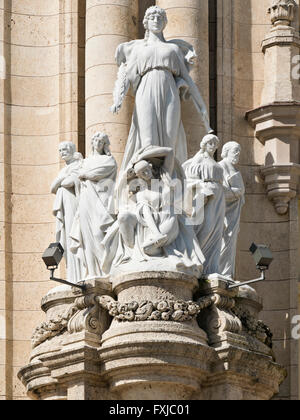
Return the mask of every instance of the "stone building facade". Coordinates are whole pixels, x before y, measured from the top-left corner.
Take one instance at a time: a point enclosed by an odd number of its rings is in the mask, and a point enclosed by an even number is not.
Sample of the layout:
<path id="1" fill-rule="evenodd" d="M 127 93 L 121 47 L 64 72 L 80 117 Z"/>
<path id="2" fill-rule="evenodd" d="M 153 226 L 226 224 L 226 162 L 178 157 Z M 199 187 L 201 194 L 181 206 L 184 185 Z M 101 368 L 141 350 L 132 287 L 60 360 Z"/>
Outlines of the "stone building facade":
<path id="1" fill-rule="evenodd" d="M 0 285 L 0 399 L 25 399 L 25 389 L 17 377 L 18 370 L 27 363 L 31 349 L 30 339 L 34 328 L 45 319 L 40 307 L 41 299 L 53 286 L 41 259 L 42 253 L 54 237 L 55 221 L 52 215 L 53 196 L 49 192 L 50 184 L 62 166 L 58 154 L 58 143 L 64 140 L 72 140 L 84 155 L 89 152 L 91 135 L 100 129 L 110 136 L 112 153 L 120 165 L 129 129 L 133 100 L 129 93 L 119 116 L 109 113 L 117 70 L 114 57 L 115 48 L 122 42 L 143 37 L 142 19 L 145 11 L 156 0 L 0 0 Z M 278 362 L 287 368 L 288 376 L 281 388 L 279 399 L 299 399 L 299 341 L 292 338 L 293 319 L 299 312 L 299 232 L 300 210 L 298 196 L 300 162 L 299 139 L 300 112 L 299 55 L 299 1 L 245 0 L 157 0 L 156 4 L 166 9 L 169 21 L 165 37 L 185 39 L 194 45 L 199 58 L 191 74 L 210 109 L 212 126 L 223 143 L 232 140 L 239 142 L 243 151 L 240 165 L 246 186 L 246 204 L 243 210 L 237 260 L 237 279 L 241 281 L 257 277 L 257 270 L 248 249 L 252 242 L 269 244 L 275 257 L 265 281 L 256 287 L 264 302 L 263 320 L 271 327 L 274 335 L 274 351 Z M 197 152 L 204 129 L 190 102 L 183 105 L 183 116 L 190 156 Z M 59 274 L 64 277 L 64 268 Z"/>

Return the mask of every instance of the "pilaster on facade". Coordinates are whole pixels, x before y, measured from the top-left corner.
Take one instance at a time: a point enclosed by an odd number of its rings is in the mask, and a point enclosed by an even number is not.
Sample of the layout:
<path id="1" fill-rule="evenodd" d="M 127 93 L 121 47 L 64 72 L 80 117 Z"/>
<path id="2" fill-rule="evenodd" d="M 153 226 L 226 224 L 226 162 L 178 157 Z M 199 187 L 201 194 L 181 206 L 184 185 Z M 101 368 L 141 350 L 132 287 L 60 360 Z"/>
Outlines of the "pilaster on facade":
<path id="1" fill-rule="evenodd" d="M 262 50 L 265 56 L 265 72 L 264 87 L 260 107 L 246 113 L 246 118 L 255 130 L 255 135 L 265 146 L 265 164 L 261 171 L 263 177 L 265 181 L 268 196 L 274 204 L 277 213 L 283 215 L 287 213 L 290 200 L 297 195 L 300 170 L 299 160 L 300 110 L 300 91 L 299 78 L 295 70 L 295 57 L 299 56 L 300 38 L 296 31 L 292 26 L 295 15 L 296 3 L 292 0 L 278 1 L 274 2 L 268 11 L 271 18 L 272 27 L 262 43 Z"/>

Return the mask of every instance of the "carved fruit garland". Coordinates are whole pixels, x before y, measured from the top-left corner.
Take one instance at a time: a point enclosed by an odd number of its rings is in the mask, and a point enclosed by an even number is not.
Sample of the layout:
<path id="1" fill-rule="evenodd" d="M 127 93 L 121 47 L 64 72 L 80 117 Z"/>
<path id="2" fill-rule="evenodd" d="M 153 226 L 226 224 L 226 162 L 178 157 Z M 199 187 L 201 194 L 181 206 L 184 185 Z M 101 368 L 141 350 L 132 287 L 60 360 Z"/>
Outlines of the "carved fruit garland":
<path id="1" fill-rule="evenodd" d="M 108 311 L 110 315 L 120 322 L 147 321 L 173 321 L 180 322 L 189 321 L 197 317 L 200 311 L 208 307 L 214 303 L 214 297 L 205 297 L 199 300 L 198 303 L 191 301 L 186 302 L 181 300 L 175 301 L 164 300 L 156 302 L 152 302 L 146 300 L 139 303 L 134 301 L 129 303 L 119 303 L 109 296 L 102 296 L 95 299 L 99 302 L 100 306 Z"/>

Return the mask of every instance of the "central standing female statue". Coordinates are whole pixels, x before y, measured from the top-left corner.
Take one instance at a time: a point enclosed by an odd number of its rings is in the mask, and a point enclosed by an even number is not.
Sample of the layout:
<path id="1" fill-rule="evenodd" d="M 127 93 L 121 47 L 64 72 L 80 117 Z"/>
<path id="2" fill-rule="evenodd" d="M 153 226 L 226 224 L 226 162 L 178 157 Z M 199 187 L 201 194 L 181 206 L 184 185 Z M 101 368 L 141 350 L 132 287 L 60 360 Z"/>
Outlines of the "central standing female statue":
<path id="1" fill-rule="evenodd" d="M 116 58 L 119 68 L 118 78 L 114 92 L 114 104 L 111 109 L 114 114 L 120 110 L 124 98 L 131 85 L 135 94 L 135 107 L 132 122 L 121 171 L 125 170 L 130 160 L 137 151 L 148 146 L 172 147 L 176 157 L 182 164 L 187 158 L 187 151 L 186 138 L 181 118 L 181 105 L 180 100 L 191 97 L 197 109 L 202 116 L 207 133 L 211 131 L 208 115 L 205 104 L 199 91 L 189 74 L 190 65 L 196 56 L 193 47 L 185 41 L 179 40 L 166 41 L 164 37 L 163 32 L 167 24 L 166 11 L 154 5 L 147 10 L 144 18 L 145 36 L 144 40 L 136 40 L 119 45 L 116 52 Z"/>

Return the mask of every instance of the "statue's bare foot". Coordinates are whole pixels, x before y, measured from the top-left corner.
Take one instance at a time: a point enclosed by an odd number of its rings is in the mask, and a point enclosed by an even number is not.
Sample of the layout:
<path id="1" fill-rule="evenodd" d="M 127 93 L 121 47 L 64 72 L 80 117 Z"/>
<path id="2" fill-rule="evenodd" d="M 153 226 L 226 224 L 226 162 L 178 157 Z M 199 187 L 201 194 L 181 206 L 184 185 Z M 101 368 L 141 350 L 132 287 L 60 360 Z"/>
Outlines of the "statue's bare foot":
<path id="1" fill-rule="evenodd" d="M 163 247 L 167 241 L 168 237 L 168 235 L 162 235 L 155 238 L 150 239 L 149 241 L 145 242 L 143 246 L 144 252 L 151 255 L 153 252 L 159 248 Z"/>

